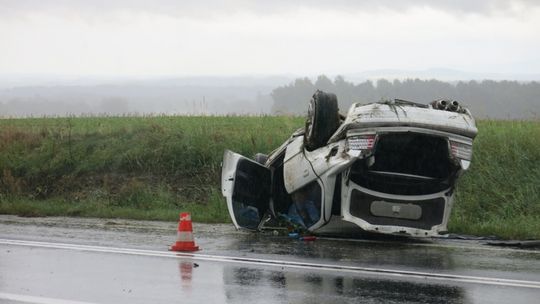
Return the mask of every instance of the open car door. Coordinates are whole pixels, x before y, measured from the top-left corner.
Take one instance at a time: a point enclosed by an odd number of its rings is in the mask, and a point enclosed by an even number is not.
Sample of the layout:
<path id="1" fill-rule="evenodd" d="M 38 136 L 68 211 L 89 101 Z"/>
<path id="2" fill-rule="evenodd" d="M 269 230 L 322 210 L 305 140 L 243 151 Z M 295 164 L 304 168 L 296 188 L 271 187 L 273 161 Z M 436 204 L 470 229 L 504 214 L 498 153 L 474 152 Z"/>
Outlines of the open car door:
<path id="1" fill-rule="evenodd" d="M 224 153 L 222 169 L 222 194 L 226 199 L 229 213 L 234 224 L 238 229 L 240 227 L 252 230 L 257 230 L 261 223 L 265 214 L 269 209 L 270 202 L 271 174 L 270 169 L 252 160 L 231 151 L 227 150 Z"/>

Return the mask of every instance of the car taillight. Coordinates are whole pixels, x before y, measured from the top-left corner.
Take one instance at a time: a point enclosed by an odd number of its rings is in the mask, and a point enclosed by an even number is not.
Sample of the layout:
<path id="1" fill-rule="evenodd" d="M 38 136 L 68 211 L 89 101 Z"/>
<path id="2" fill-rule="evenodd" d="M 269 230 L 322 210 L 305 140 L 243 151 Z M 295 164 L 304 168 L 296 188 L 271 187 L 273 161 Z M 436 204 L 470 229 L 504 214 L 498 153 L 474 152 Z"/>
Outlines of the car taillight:
<path id="1" fill-rule="evenodd" d="M 374 134 L 372 135 L 368 135 L 352 136 L 347 138 L 347 142 L 348 144 L 349 150 L 364 151 L 368 151 L 372 149 L 374 145 L 375 140 L 375 136 Z"/>
<path id="2" fill-rule="evenodd" d="M 470 161 L 472 157 L 472 145 L 465 144 L 460 142 L 450 141 L 450 145 L 452 153 L 453 156 L 459 158 L 459 159 L 468 160 Z"/>

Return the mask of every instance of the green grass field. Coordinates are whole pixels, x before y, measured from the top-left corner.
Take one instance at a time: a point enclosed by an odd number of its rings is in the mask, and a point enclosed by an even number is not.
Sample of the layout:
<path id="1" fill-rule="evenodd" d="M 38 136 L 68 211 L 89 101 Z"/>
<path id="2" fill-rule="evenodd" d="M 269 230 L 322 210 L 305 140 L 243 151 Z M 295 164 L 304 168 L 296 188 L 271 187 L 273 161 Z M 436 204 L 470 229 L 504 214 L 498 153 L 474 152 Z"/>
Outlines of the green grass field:
<path id="1" fill-rule="evenodd" d="M 218 117 L 108 117 L 7 119 L 0 120 L 0 213 L 34 216 L 57 215 L 146 219 L 177 220 L 178 211 L 191 211 L 195 221 L 220 222 L 229 220 L 225 204 L 219 189 L 220 166 L 224 149 L 230 149 L 247 156 L 260 152 L 267 153 L 281 144 L 294 130 L 303 126 L 304 118 L 298 117 L 246 116 Z M 474 146 L 474 156 L 471 168 L 459 182 L 456 202 L 450 221 L 450 232 L 480 235 L 496 235 L 506 238 L 540 238 L 540 122 L 498 121 L 481 121 L 478 125 L 480 131 Z"/>

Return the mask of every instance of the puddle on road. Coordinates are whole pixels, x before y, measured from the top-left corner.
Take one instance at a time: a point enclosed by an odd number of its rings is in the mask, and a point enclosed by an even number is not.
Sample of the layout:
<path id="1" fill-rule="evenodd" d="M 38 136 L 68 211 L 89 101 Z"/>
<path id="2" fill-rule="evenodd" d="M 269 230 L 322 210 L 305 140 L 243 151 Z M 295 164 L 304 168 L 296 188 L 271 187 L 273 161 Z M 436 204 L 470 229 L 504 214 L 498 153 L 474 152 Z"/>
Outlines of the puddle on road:
<path id="1" fill-rule="evenodd" d="M 316 273 L 303 273 L 299 272 L 266 270 L 232 266 L 224 268 L 223 281 L 226 297 L 232 303 L 255 303 L 263 301 L 269 303 L 356 303 L 360 302 L 364 303 L 468 303 L 466 291 L 463 287 L 387 280 L 374 279 L 345 276 L 323 275 Z"/>

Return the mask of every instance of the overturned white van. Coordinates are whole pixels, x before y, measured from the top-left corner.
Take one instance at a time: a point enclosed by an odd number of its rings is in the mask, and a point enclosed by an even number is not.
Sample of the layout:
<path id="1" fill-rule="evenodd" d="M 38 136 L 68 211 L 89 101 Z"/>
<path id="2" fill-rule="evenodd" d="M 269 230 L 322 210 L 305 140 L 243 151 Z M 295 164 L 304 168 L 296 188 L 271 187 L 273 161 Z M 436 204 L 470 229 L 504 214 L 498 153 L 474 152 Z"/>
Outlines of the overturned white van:
<path id="1" fill-rule="evenodd" d="M 341 116 L 338 111 L 337 99 L 334 94 L 317 91 L 310 101 L 306 126 L 292 134 L 288 140 L 267 156 L 259 153 L 253 160 L 227 150 L 224 154 L 222 173 L 222 193 L 226 198 L 230 215 L 236 227 L 254 230 L 261 229 L 269 219 L 283 216 L 314 233 L 347 234 L 359 232 L 369 232 L 424 237 L 434 236 L 446 233 L 448 221 L 453 202 L 456 182 L 462 173 L 469 168 L 472 155 L 472 144 L 477 132 L 475 121 L 470 112 L 456 101 L 438 100 L 428 105 L 402 100 L 385 101 L 363 105 L 358 103 L 351 106 L 347 116 Z"/>

